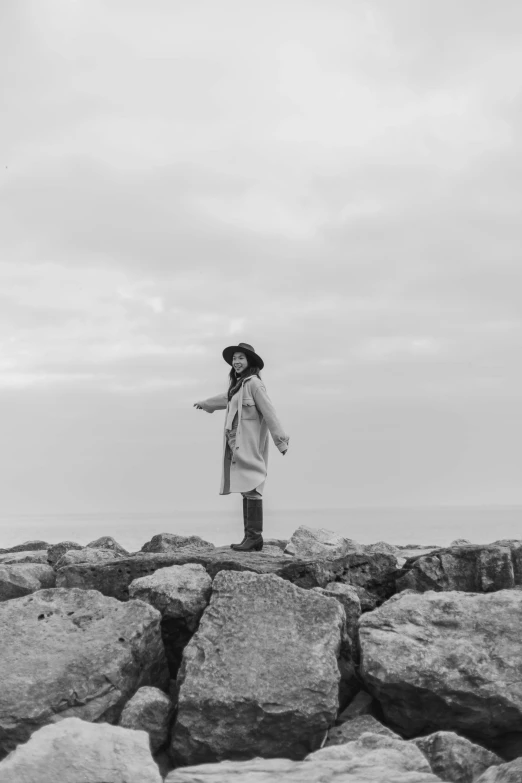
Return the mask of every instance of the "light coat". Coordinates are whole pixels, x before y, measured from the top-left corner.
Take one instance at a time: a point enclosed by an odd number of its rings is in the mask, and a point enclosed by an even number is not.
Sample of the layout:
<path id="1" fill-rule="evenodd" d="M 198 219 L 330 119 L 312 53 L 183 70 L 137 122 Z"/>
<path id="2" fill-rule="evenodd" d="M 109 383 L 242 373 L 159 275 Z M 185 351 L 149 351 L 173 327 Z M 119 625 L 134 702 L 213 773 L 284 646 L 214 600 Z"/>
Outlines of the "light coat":
<path id="1" fill-rule="evenodd" d="M 279 420 L 261 379 L 255 375 L 247 378 L 238 390 L 238 421 L 234 454 L 230 457 L 230 452 L 227 448 L 226 432 L 223 433 L 222 475 L 220 491 L 222 495 L 239 492 L 248 492 L 262 487 L 266 478 L 269 446 L 268 437 L 269 431 L 278 450 L 283 453 L 288 447 L 289 437 L 285 432 Z M 224 393 L 197 403 L 208 413 L 228 408 L 228 396 Z"/>

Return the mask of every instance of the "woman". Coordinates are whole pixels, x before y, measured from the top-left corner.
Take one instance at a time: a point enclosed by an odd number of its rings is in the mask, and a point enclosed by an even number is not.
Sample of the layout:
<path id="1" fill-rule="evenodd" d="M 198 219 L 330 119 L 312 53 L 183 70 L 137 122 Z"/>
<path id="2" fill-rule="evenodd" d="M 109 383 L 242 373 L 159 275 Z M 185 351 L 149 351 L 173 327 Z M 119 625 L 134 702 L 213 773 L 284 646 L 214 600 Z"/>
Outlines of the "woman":
<path id="1" fill-rule="evenodd" d="M 224 349 L 223 358 L 231 367 L 228 393 L 219 395 L 194 404 L 196 408 L 211 413 L 217 410 L 226 409 L 223 445 L 223 464 L 220 494 L 241 493 L 243 497 L 244 537 L 240 544 L 232 544 L 231 548 L 237 551 L 260 551 L 263 546 L 262 531 L 263 527 L 262 497 L 267 471 L 268 449 L 268 431 L 279 451 L 284 455 L 288 448 L 289 439 L 278 419 L 260 376 L 264 363 L 250 344 L 241 343 Z"/>

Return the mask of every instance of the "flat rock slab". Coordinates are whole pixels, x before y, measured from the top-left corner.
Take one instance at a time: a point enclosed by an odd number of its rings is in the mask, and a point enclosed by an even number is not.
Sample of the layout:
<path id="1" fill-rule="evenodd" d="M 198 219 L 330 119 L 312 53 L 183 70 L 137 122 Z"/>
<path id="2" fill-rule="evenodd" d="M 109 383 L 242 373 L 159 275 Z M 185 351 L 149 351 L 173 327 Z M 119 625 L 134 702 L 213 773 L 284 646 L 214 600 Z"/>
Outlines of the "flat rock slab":
<path id="1" fill-rule="evenodd" d="M 0 564 L 0 602 L 24 596 L 45 588 L 51 588 L 55 586 L 56 578 L 56 574 L 51 566 L 37 563 L 20 563 L 22 564 L 6 565 Z"/>
<path id="2" fill-rule="evenodd" d="M 502 759 L 488 750 L 452 732 L 439 731 L 429 735 L 412 740 L 429 761 L 432 771 L 444 781 L 451 783 L 473 783 L 484 772 L 489 768 L 502 763 Z"/>
<path id="3" fill-rule="evenodd" d="M 427 555 L 416 556 L 407 560 L 397 579 L 397 590 L 412 589 L 421 592 L 429 590 L 442 591 L 489 592 L 512 588 L 518 584 L 522 584 L 522 545 L 519 541 L 502 545 L 462 545 L 436 550 Z"/>
<path id="4" fill-rule="evenodd" d="M 488 744 L 493 738 L 522 733 L 522 590 L 505 590 L 487 594 L 456 592 L 403 593 L 395 596 L 378 609 L 361 617 L 359 628 L 361 659 L 360 673 L 368 689 L 380 702 L 387 723 L 409 736 L 441 730 L 455 731 Z"/>
<path id="5" fill-rule="evenodd" d="M 143 553 L 116 561 L 100 564 L 82 564 L 67 566 L 60 569 L 57 576 L 57 586 L 62 587 L 76 587 L 84 589 L 96 589 L 105 595 L 115 597 L 122 601 L 128 600 L 130 582 L 153 573 L 160 568 L 176 565 L 194 563 L 202 565 L 212 579 L 221 571 L 248 571 L 260 574 L 274 574 L 305 588 L 320 586 L 324 587 L 327 583 L 345 577 L 349 567 L 345 557 L 335 561 L 304 561 L 288 558 L 282 553 L 278 555 L 260 553 L 244 553 L 236 552 L 227 546 L 208 551 L 184 549 L 170 553 Z"/>
<path id="6" fill-rule="evenodd" d="M 169 533 L 162 533 L 156 535 L 140 549 L 142 552 L 155 553 L 177 551 L 186 548 L 201 550 L 214 550 L 216 545 L 203 539 L 198 536 L 185 536 Z"/>
<path id="7" fill-rule="evenodd" d="M 309 755 L 302 762 L 280 758 L 270 759 L 258 758 L 245 762 L 224 761 L 220 763 L 178 768 L 167 776 L 165 783 L 272 783 L 276 781 L 283 783 L 440 783 L 440 779 L 432 773 L 424 756 L 414 746 L 397 738 L 366 734 L 357 741 L 334 747 L 325 748 Z"/>
<path id="8" fill-rule="evenodd" d="M 85 547 L 80 549 L 72 549 L 65 552 L 56 563 L 53 567 L 57 570 L 64 566 L 82 563 L 91 564 L 110 562 L 121 559 L 124 556 L 120 554 L 115 550 L 106 548 Z"/>
<path id="9" fill-rule="evenodd" d="M 345 619 L 343 609 L 335 599 L 325 597 L 311 590 L 305 591 L 272 574 L 264 575 L 245 572 L 220 572 L 214 580 L 211 601 L 203 615 L 198 630 L 185 649 L 183 663 L 178 677 L 179 689 L 178 711 L 171 746 L 171 754 L 176 763 L 185 765 L 226 759 L 281 756 L 299 759 L 319 746 L 337 713 L 340 674 L 337 662 Z"/>
<path id="10" fill-rule="evenodd" d="M 47 550 L 51 546 L 48 542 L 41 540 L 33 540 L 31 541 L 27 541 L 9 548 L 4 549 L 0 549 L 0 553 L 4 554 L 7 553 L 11 553 L 23 551 L 38 551 Z"/>
<path id="11" fill-rule="evenodd" d="M 135 731 L 106 724 L 92 724 L 76 718 L 69 718 L 52 725 L 45 726 L 34 733 L 26 744 L 21 745 L 0 764 L 0 783 L 161 783 L 161 776 L 150 752 L 148 735 L 142 731 Z"/>
<path id="12" fill-rule="evenodd" d="M 27 741 L 32 732 L 41 726 L 62 718 L 74 716 L 87 721 L 116 722 L 125 703 L 141 685 L 158 685 L 164 688 L 168 683 L 168 675 L 160 628 L 160 613 L 140 600 L 125 604 L 94 591 L 50 589 L 0 604 L 0 670 L 2 674 L 2 687 L 0 691 L 0 755 Z"/>

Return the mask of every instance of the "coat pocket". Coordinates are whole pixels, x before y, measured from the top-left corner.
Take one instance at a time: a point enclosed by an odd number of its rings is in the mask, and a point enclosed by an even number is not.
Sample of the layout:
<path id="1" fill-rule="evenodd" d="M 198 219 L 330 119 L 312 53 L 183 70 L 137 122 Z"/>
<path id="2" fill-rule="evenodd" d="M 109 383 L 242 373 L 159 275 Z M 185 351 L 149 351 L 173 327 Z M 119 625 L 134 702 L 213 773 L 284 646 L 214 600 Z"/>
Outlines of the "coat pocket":
<path id="1" fill-rule="evenodd" d="M 258 419 L 258 413 L 256 408 L 255 403 L 252 399 L 244 399 L 242 404 L 241 419 Z"/>

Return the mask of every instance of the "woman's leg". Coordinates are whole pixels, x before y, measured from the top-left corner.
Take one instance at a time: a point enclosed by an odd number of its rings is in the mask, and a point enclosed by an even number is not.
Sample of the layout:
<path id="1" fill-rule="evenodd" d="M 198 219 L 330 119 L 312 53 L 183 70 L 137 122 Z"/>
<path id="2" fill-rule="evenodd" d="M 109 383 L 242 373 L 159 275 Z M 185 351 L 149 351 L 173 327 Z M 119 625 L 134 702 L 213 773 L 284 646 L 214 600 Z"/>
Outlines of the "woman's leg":
<path id="1" fill-rule="evenodd" d="M 238 545 L 234 545 L 233 549 L 237 551 L 260 551 L 263 546 L 263 540 L 262 536 L 263 526 L 263 519 L 262 496 L 256 489 L 242 494 L 246 505 L 245 532 L 245 539 Z"/>

